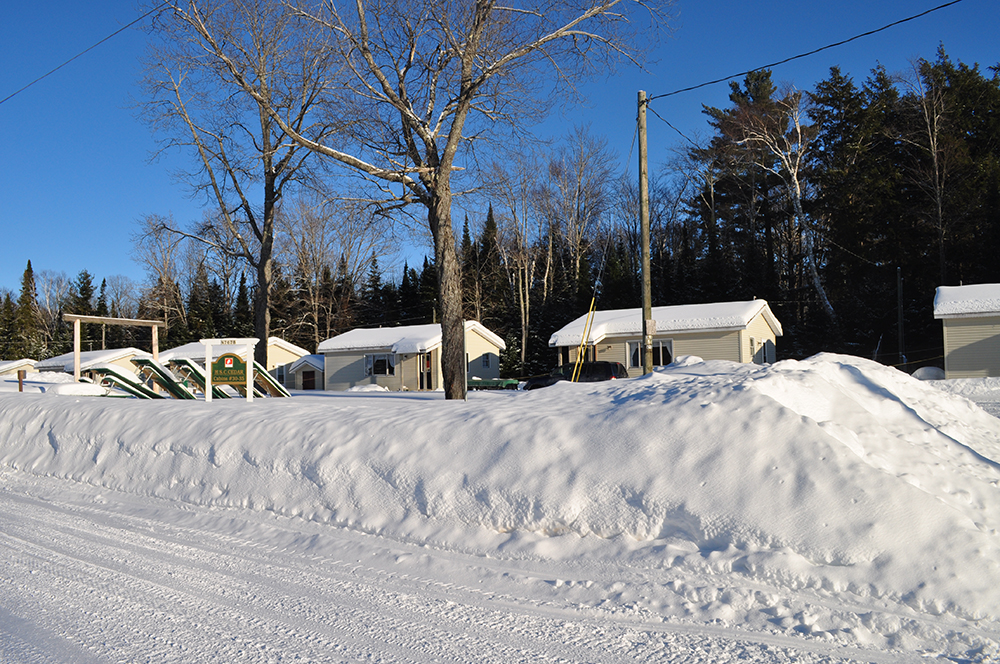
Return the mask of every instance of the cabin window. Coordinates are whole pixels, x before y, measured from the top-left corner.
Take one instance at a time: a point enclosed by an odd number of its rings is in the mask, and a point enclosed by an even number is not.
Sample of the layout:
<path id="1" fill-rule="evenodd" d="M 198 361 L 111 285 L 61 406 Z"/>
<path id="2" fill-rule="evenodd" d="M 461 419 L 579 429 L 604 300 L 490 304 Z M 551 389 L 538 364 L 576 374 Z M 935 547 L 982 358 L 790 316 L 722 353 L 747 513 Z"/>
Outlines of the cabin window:
<path id="1" fill-rule="evenodd" d="M 390 376 L 394 375 L 395 362 L 395 358 L 393 354 L 369 354 L 365 356 L 365 376 Z"/>
<path id="2" fill-rule="evenodd" d="M 482 356 L 482 368 L 491 368 L 491 363 L 490 354 L 485 352 Z"/>
<path id="3" fill-rule="evenodd" d="M 670 340 L 654 340 L 652 344 L 653 358 L 653 366 L 664 366 L 668 364 L 672 361 L 672 344 Z M 628 342 L 629 358 L 629 368 L 642 368 L 642 345 L 640 341 Z"/>
<path id="4" fill-rule="evenodd" d="M 276 375 L 276 379 L 280 384 L 285 385 L 285 366 L 281 366 L 276 367 L 275 371 Z"/>

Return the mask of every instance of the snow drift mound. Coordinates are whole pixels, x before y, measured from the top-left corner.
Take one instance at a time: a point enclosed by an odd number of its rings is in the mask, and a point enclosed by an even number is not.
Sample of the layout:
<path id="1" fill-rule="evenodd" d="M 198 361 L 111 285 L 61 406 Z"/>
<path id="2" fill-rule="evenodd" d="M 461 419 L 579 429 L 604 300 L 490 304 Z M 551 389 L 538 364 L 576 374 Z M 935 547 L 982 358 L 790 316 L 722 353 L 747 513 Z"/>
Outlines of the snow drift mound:
<path id="1" fill-rule="evenodd" d="M 664 542 L 648 551 L 670 566 L 703 562 L 775 583 L 898 599 L 919 610 L 975 616 L 1000 616 L 1000 571 L 998 567 L 1000 423 L 963 398 L 946 394 L 895 370 L 857 358 L 827 354 L 763 367 L 722 362 L 687 362 L 639 379 L 595 384 L 562 384 L 529 393 L 474 394 L 468 403 L 396 395 L 358 394 L 244 402 L 147 402 L 44 395 L 0 396 L 0 464 L 25 472 L 66 478 L 123 491 L 203 504 L 261 509 L 401 536 L 447 540 L 460 529 L 485 528 L 494 531 Z"/>

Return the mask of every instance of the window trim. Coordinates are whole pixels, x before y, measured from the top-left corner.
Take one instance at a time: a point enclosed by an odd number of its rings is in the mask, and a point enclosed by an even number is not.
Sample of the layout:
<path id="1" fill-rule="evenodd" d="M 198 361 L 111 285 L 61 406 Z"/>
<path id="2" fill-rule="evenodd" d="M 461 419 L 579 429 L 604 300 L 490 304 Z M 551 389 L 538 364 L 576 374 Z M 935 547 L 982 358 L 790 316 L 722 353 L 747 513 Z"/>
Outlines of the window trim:
<path id="1" fill-rule="evenodd" d="M 364 355 L 365 377 L 375 376 L 395 376 L 395 372 L 396 358 L 394 353 L 370 353 Z M 385 372 L 376 372 L 379 361 L 384 361 L 385 365 Z"/>
<path id="2" fill-rule="evenodd" d="M 655 364 L 656 355 L 659 354 L 659 358 L 662 362 L 664 350 L 672 363 L 673 357 L 672 339 L 668 338 L 663 339 L 654 339 L 652 343 L 654 351 L 654 366 L 665 366 L 671 362 L 660 364 Z M 642 347 L 641 340 L 627 342 L 627 369 L 633 369 L 642 368 L 642 362 L 638 355 Z M 633 357 L 636 358 L 637 364 L 633 364 Z"/>

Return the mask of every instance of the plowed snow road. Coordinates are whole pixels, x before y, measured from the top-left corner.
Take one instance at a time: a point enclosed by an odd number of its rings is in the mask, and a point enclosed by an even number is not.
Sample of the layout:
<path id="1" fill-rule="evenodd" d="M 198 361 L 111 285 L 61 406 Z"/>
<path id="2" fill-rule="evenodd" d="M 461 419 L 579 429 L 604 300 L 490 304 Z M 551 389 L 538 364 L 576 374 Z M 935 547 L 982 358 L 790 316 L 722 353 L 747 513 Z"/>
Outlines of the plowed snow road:
<path id="1" fill-rule="evenodd" d="M 495 558 L 393 540 L 344 528 L 253 512 L 213 510 L 113 493 L 64 480 L 25 477 L 5 470 L 0 477 L 0 661 L 14 663 L 171 662 L 749 662 L 913 661 L 913 657 L 877 650 L 868 651 L 764 629 L 754 632 L 670 618 L 679 580 L 668 570 L 650 570 L 598 561 Z M 687 579 L 687 586 L 711 586 L 713 579 Z M 767 589 L 743 588 L 750 595 Z"/>

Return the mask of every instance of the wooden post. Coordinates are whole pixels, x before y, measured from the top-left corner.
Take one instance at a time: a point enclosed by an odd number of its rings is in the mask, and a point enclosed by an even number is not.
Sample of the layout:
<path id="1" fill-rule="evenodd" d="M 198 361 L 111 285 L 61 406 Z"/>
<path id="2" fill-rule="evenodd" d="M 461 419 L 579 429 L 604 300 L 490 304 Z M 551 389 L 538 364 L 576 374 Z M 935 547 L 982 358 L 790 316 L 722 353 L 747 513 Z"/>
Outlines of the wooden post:
<path id="1" fill-rule="evenodd" d="M 246 398 L 248 402 L 252 402 L 253 398 L 254 380 L 255 367 L 254 364 L 254 345 L 247 343 L 245 344 L 246 362 L 246 366 L 247 394 Z"/>
<path id="2" fill-rule="evenodd" d="M 73 326 L 74 360 L 74 379 L 76 382 L 80 382 L 81 372 L 81 360 L 80 356 L 81 332 L 81 321 L 78 319 L 73 319 Z"/>
<path id="3" fill-rule="evenodd" d="M 205 399 L 206 403 L 210 403 L 212 399 L 212 350 L 213 340 L 201 340 L 205 347 Z"/>
<path id="4" fill-rule="evenodd" d="M 643 374 L 651 373 L 653 361 L 652 344 L 652 336 L 654 332 L 648 323 L 652 320 L 651 303 L 651 286 L 650 265 L 651 261 L 648 177 L 648 165 L 646 119 L 646 108 L 647 104 L 645 91 L 640 90 L 638 94 L 639 176 L 641 251 L 641 267 L 642 281 L 641 286 L 642 308 L 642 362 Z"/>
<path id="5" fill-rule="evenodd" d="M 17 371 L 19 390 L 19 392 L 23 392 L 23 382 L 26 376 L 27 371 L 22 369 Z"/>

